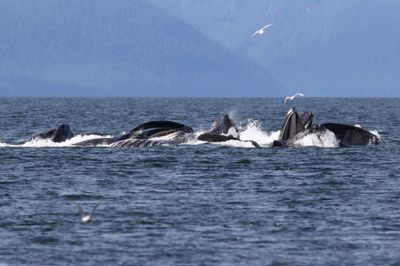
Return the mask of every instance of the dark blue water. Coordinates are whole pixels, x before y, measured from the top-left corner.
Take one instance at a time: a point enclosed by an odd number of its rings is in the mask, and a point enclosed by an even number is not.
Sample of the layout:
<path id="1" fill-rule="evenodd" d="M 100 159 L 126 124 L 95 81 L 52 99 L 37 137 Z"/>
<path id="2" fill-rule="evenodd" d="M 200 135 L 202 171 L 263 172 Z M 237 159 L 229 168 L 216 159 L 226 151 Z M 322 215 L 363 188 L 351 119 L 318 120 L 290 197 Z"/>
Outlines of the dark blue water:
<path id="1" fill-rule="evenodd" d="M 359 124 L 364 128 L 378 131 L 382 138 L 380 145 L 343 148 L 302 147 L 285 149 L 264 147 L 260 149 L 213 145 L 183 145 L 167 147 L 135 148 L 21 147 L 0 146 L 0 265 L 302 265 L 391 265 L 400 263 L 400 99 L 304 99 L 297 100 L 297 109 L 315 112 L 315 123 L 332 122 Z M 217 117 L 228 112 L 234 113 L 237 123 L 253 119 L 261 122 L 263 131 L 269 132 L 278 130 L 289 107 L 282 105 L 282 99 L 159 99 L 85 98 L 48 99 L 23 98 L 0 98 L 0 143 L 12 143 L 64 123 L 69 123 L 75 132 L 101 132 L 117 135 L 147 121 L 163 119 L 174 120 L 198 129 L 208 129 Z M 91 224 L 81 224 L 77 208 L 66 201 L 66 197 L 80 202 L 88 211 L 102 198 Z"/>

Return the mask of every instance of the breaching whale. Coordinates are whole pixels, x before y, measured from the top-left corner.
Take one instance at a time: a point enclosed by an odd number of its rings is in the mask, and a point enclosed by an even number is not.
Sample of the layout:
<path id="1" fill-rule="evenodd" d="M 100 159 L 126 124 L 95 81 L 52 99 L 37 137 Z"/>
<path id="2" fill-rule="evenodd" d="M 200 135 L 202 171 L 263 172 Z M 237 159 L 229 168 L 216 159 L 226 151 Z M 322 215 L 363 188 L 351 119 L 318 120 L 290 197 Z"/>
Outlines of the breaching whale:
<path id="1" fill-rule="evenodd" d="M 336 123 L 328 123 L 316 125 L 312 125 L 313 114 L 310 112 L 306 112 L 300 115 L 299 115 L 294 107 L 287 112 L 287 114 L 284 120 L 279 138 L 280 139 L 273 142 L 273 146 L 278 147 L 283 147 L 294 146 L 294 143 L 305 136 L 312 133 L 320 135 L 328 130 L 334 133 L 336 138 L 341 146 L 360 145 L 375 144 L 379 143 L 379 139 L 377 136 L 366 130 L 361 128 L 349 125 Z"/>

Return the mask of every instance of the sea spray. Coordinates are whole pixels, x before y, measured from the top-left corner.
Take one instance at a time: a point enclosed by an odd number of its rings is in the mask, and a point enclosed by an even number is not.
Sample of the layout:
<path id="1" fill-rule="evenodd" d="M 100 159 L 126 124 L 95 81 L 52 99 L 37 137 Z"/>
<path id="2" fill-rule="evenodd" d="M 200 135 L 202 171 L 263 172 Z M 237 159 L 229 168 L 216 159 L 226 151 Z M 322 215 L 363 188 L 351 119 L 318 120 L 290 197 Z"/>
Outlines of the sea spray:
<path id="1" fill-rule="evenodd" d="M 67 140 L 63 142 L 53 142 L 52 140 L 48 139 L 33 139 L 22 144 L 16 145 L 11 145 L 9 146 L 18 147 L 31 147 L 35 148 L 48 147 L 70 147 L 74 146 L 74 144 L 94 139 L 101 138 L 110 138 L 113 136 L 104 136 L 95 134 L 85 135 L 78 134 L 72 138 Z"/>
<path id="2" fill-rule="evenodd" d="M 299 139 L 294 142 L 295 146 L 306 147 L 310 146 L 321 147 L 329 148 L 330 147 L 339 147 L 339 143 L 337 139 L 336 138 L 334 133 L 328 130 L 326 130 L 322 132 L 318 132 L 307 134 L 306 133 L 303 137 Z"/>
<path id="3" fill-rule="evenodd" d="M 240 139 L 243 140 L 249 140 L 257 142 L 260 146 L 271 146 L 274 140 L 276 140 L 279 138 L 280 130 L 276 131 L 268 132 L 263 131 L 261 126 L 261 122 L 256 120 L 250 119 L 248 119 L 243 127 L 241 127 L 240 134 Z"/>

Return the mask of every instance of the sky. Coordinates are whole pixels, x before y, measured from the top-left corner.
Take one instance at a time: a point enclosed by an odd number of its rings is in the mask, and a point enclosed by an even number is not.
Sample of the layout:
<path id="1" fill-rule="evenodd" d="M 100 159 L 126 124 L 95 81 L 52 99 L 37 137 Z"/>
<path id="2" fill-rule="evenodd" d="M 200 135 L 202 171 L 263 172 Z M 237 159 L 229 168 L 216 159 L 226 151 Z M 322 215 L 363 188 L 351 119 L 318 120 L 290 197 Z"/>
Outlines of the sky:
<path id="1" fill-rule="evenodd" d="M 309 96 L 326 97 L 399 97 L 400 48 L 400 2 L 389 0 L 385 1 L 359 0 L 346 1 L 338 0 L 327 1 L 311 0 L 257 0 L 245 1 L 235 0 L 205 1 L 187 0 L 121 0 L 114 2 L 104 0 L 40 1 L 19 1 L 5 0 L 0 2 L 1 13 L 0 22 L 0 96 L 101 96 L 234 97 L 270 97 L 290 95 L 300 91 Z M 255 31 L 266 24 L 273 24 L 261 35 L 252 36 Z"/>

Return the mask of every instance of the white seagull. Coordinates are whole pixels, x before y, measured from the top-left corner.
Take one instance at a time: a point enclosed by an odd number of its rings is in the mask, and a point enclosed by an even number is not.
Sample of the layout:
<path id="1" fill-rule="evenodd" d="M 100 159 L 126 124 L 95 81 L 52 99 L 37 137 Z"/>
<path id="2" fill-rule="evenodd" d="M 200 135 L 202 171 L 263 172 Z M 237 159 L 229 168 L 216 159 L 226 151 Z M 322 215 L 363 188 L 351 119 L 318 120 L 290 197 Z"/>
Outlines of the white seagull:
<path id="1" fill-rule="evenodd" d="M 284 99 L 284 103 L 285 105 L 287 101 L 291 101 L 295 99 L 294 98 L 297 96 L 301 96 L 304 97 L 304 94 L 300 93 L 296 93 L 295 95 L 287 97 Z"/>
<path id="2" fill-rule="evenodd" d="M 96 204 L 91 212 L 92 213 L 88 213 L 83 210 L 80 204 L 69 199 L 67 199 L 70 203 L 75 204 L 79 209 L 81 217 L 82 222 L 84 223 L 88 223 L 92 221 L 92 218 L 95 211 L 97 207 L 101 201 L 101 200 Z"/>
<path id="3" fill-rule="evenodd" d="M 253 33 L 252 37 L 254 37 L 256 35 L 260 35 L 264 34 L 264 30 L 272 26 L 272 24 L 268 24 L 264 26 L 258 30 Z"/>

